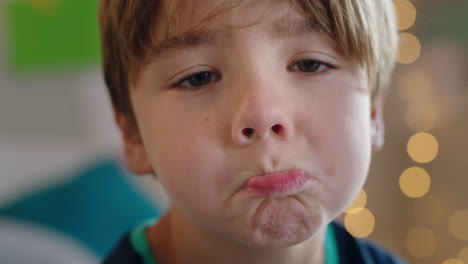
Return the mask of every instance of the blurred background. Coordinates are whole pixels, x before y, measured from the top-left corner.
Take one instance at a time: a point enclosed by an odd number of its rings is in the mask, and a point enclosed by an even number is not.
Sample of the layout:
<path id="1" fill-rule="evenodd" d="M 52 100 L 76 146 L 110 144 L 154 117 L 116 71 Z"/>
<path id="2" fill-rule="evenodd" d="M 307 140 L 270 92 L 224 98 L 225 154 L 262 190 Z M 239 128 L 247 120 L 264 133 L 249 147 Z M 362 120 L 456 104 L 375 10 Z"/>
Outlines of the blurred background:
<path id="1" fill-rule="evenodd" d="M 2 263 L 38 263 L 38 258 L 48 263 L 93 263 L 105 255 L 124 232 L 145 219 L 157 217 L 168 203 L 158 184 L 149 177 L 137 177 L 126 171 L 122 158 L 118 132 L 112 118 L 110 103 L 102 78 L 100 63 L 99 39 L 96 20 L 97 0 L 0 0 L 0 259 Z M 468 264 L 468 0 L 394 0 L 399 15 L 400 49 L 393 86 L 388 95 L 385 112 L 386 142 L 384 149 L 374 155 L 368 182 L 353 205 L 340 218 L 350 232 L 357 236 L 376 241 L 398 253 L 412 263 Z M 18 253 L 16 248 L 29 248 Z"/>

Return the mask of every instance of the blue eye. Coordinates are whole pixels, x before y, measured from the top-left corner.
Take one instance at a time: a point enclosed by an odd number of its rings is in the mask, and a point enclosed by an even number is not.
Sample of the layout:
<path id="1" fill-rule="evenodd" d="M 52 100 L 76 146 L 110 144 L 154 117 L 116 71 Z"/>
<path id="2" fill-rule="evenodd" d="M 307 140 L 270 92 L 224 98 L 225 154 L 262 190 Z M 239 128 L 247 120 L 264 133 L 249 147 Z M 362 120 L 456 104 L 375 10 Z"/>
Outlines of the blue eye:
<path id="1" fill-rule="evenodd" d="M 210 83 L 221 80 L 220 79 L 220 77 L 212 72 L 205 71 L 199 72 L 198 72 L 191 75 L 187 77 L 185 77 L 175 83 L 172 87 L 174 88 L 178 88 L 188 90 L 196 90 L 196 89 L 209 84 Z"/>

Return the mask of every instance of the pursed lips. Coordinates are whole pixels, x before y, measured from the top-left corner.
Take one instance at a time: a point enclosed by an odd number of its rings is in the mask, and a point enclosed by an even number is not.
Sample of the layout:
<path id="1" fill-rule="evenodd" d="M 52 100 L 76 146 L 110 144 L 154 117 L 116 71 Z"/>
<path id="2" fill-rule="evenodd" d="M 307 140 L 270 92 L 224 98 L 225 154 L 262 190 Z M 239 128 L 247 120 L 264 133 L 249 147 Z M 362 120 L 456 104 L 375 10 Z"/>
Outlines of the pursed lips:
<path id="1" fill-rule="evenodd" d="M 303 170 L 293 169 L 295 170 L 280 171 L 252 177 L 246 183 L 243 188 L 248 194 L 249 198 L 263 198 L 267 199 L 272 198 L 279 198 L 295 194 L 304 190 L 307 186 L 311 179 Z"/>

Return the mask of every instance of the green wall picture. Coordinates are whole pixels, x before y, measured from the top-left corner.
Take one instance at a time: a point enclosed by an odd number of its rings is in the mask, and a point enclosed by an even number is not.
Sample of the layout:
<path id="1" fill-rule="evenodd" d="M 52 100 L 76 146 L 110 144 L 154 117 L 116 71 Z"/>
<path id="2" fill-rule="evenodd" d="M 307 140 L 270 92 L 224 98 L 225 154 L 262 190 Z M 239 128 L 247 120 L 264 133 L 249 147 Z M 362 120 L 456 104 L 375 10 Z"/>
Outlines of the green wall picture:
<path id="1" fill-rule="evenodd" d="M 27 0 L 23 1 L 11 0 L 6 4 L 7 28 L 7 53 L 9 63 L 14 70 L 20 72 L 26 72 L 47 69 L 58 69 L 69 66 L 91 65 L 98 63 L 100 57 L 98 27 L 97 22 L 97 13 L 98 1 L 94 0 Z"/>

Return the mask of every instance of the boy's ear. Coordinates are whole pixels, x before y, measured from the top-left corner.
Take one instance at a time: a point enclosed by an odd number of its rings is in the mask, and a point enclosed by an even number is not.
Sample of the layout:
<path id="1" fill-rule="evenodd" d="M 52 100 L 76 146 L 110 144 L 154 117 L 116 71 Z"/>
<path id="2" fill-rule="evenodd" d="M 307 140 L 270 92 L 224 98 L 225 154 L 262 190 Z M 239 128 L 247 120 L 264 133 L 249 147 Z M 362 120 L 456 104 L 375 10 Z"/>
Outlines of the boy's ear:
<path id="1" fill-rule="evenodd" d="M 385 126 L 384 127 L 383 113 L 384 95 L 377 95 L 375 99 L 373 100 L 371 108 L 371 129 L 372 151 L 376 151 L 380 150 L 383 146 L 384 142 Z"/>
<path id="2" fill-rule="evenodd" d="M 128 168 L 134 173 L 139 175 L 152 173 L 153 172 L 151 164 L 146 152 L 138 129 L 131 125 L 127 117 L 122 113 L 118 111 L 114 111 L 115 120 L 121 132 L 122 137 L 124 145 L 124 151 Z"/>

